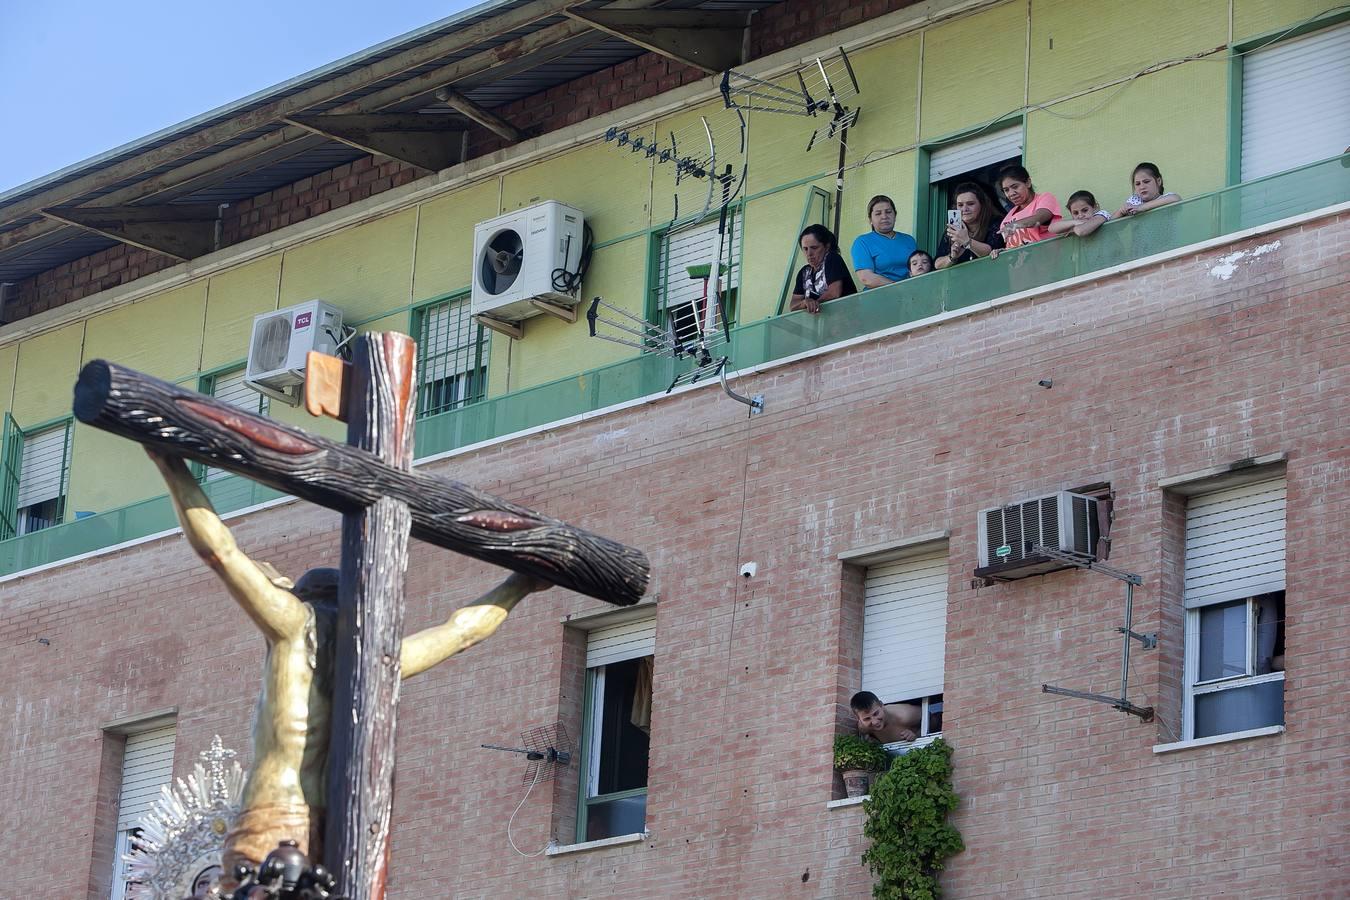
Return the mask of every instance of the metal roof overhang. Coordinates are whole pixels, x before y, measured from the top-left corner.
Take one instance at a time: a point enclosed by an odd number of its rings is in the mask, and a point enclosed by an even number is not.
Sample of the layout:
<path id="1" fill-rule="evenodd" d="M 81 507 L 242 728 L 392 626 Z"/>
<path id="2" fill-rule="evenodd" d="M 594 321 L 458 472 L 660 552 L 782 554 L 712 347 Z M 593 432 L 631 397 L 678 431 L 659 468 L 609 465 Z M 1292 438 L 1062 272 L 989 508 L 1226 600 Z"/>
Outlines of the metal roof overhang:
<path id="1" fill-rule="evenodd" d="M 201 215 L 208 205 L 238 202 L 375 152 L 434 171 L 464 160 L 468 128 L 485 127 L 514 142 L 531 123 L 505 123 L 493 110 L 653 50 L 710 72 L 738 64 L 749 12 L 775 4 L 776 0 L 494 0 L 19 187 L 0 194 L 0 282 L 15 282 L 122 242 L 189 259 L 205 246 L 200 240 L 157 244 L 155 236 L 173 230 L 208 228 Z M 156 211 L 167 204 L 192 208 Z"/>

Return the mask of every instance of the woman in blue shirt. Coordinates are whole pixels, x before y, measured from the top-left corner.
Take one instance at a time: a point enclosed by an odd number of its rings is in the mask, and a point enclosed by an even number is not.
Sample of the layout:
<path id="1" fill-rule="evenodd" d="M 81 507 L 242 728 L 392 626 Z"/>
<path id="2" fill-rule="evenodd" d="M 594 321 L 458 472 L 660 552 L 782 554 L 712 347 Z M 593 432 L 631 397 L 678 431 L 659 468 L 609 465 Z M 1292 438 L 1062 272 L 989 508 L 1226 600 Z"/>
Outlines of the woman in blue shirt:
<path id="1" fill-rule="evenodd" d="M 894 202 L 886 195 L 877 195 L 868 202 L 868 218 L 872 229 L 854 240 L 851 250 L 853 266 L 864 288 L 872 288 L 894 283 L 909 277 L 908 259 L 917 248 L 916 240 L 909 234 L 895 231 L 896 211 Z"/>

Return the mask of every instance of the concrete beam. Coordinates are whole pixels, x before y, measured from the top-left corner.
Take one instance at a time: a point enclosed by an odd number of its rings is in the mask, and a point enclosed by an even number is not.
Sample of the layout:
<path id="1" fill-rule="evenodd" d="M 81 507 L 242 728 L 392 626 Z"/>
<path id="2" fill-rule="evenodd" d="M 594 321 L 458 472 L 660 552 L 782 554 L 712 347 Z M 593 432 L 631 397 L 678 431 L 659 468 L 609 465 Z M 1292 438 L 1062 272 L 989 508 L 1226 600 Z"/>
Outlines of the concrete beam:
<path id="1" fill-rule="evenodd" d="M 744 63 L 744 48 L 749 19 L 749 12 L 662 9 L 648 10 L 624 9 L 588 9 L 572 8 L 565 12 L 569 17 L 656 53 L 713 75 Z"/>
<path id="2" fill-rule="evenodd" d="M 173 205 L 125 207 L 61 207 L 41 210 L 41 214 L 51 219 L 98 233 L 126 244 L 186 261 L 209 253 L 216 249 L 216 226 L 221 212 L 215 204 L 182 204 Z"/>
<path id="3" fill-rule="evenodd" d="M 466 154 L 466 131 L 451 117 L 412 113 L 294 115 L 285 119 L 289 123 L 370 153 L 382 155 L 434 172 L 462 162 Z"/>

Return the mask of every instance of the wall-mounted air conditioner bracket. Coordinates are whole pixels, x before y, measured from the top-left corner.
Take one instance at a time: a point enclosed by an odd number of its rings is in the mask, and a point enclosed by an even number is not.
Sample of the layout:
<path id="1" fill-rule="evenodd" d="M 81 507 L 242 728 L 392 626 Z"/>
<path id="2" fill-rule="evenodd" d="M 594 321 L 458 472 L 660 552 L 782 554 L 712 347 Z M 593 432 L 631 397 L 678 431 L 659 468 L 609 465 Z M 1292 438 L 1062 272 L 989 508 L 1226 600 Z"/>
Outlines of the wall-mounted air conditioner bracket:
<path id="1" fill-rule="evenodd" d="M 574 323 L 577 319 L 576 306 L 569 306 L 545 300 L 532 300 L 531 303 L 536 309 L 569 323 Z"/>
<path id="2" fill-rule="evenodd" d="M 472 315 L 474 321 L 486 328 L 502 334 L 513 339 L 519 340 L 523 338 L 523 328 L 521 323 L 514 323 L 492 317 L 485 314 Z"/>
<path id="3" fill-rule="evenodd" d="M 1145 649 L 1156 649 L 1158 641 L 1156 634 L 1143 634 L 1135 632 L 1132 628 L 1133 587 L 1143 584 L 1141 577 L 1096 561 L 1090 557 L 1037 544 L 1031 552 L 1053 558 L 1072 566 L 1098 572 L 1124 582 L 1126 589 L 1124 626 L 1114 629 L 1124 635 L 1120 693 L 1118 697 L 1074 690 L 1042 684 L 1042 692 L 1106 703 L 1118 710 L 1139 717 L 1142 722 L 1150 722 L 1154 717 L 1153 707 L 1139 707 L 1127 701 L 1130 645 L 1131 638 L 1140 641 Z"/>

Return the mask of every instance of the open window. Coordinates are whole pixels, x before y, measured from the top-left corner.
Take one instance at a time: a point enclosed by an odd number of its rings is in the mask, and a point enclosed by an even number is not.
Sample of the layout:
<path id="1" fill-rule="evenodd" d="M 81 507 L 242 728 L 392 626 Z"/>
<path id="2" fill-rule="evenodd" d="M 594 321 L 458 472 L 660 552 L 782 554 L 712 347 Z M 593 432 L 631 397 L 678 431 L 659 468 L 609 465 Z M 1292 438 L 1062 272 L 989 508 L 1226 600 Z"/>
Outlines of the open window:
<path id="1" fill-rule="evenodd" d="M 416 413 L 419 418 L 450 411 L 484 399 L 487 391 L 488 342 L 486 329 L 472 319 L 469 294 L 461 295 L 422 306 L 413 311 L 412 331 L 417 341 L 419 390 Z"/>
<path id="2" fill-rule="evenodd" d="M 1283 724 L 1285 588 L 1285 476 L 1279 476 L 1189 497 L 1186 514 L 1185 590 L 1185 686 L 1184 739 L 1239 733 Z"/>
<path id="3" fill-rule="evenodd" d="M 658 315 L 651 321 L 660 321 L 680 342 L 691 340 L 697 335 L 699 322 L 719 328 L 723 328 L 723 314 L 727 328 L 735 324 L 740 272 L 741 244 L 740 220 L 735 208 L 727 208 L 724 221 L 720 215 L 667 231 L 659 237 L 655 283 L 652 287 Z M 715 273 L 721 276 L 723 309 L 718 311 L 714 302 L 716 285 Z"/>
<path id="4" fill-rule="evenodd" d="M 645 832 L 655 638 L 655 617 L 647 618 L 592 630 L 587 639 L 585 699 L 577 841 L 583 842 Z"/>
<path id="5" fill-rule="evenodd" d="M 118 805 L 116 839 L 110 895 L 111 900 L 124 900 L 129 884 L 126 880 L 127 865 L 123 858 L 132 848 L 131 839 L 140 832 L 139 822 L 160 796 L 160 788 L 171 781 L 176 730 L 175 722 L 162 720 L 126 733 Z"/>
<path id="6" fill-rule="evenodd" d="M 947 210 L 955 208 L 956 187 L 966 182 L 975 182 L 986 193 L 985 201 L 991 204 L 997 220 L 1002 218 L 1007 206 L 998 188 L 997 174 L 1005 165 L 1023 162 L 1023 129 L 1020 122 L 1013 126 L 1000 128 L 932 147 L 928 154 L 926 214 L 921 216 L 917 224 L 925 233 L 916 236 L 920 247 L 936 248 L 945 234 Z"/>
<path id="7" fill-rule="evenodd" d="M 948 580 L 948 551 L 946 541 L 912 548 L 886 561 L 875 561 L 866 568 L 864 587 L 862 689 L 876 695 L 883 704 L 905 704 L 916 708 L 918 727 L 916 737 L 920 742 L 938 735 L 942 731 L 945 640 Z"/>
<path id="8" fill-rule="evenodd" d="M 0 477 L 4 478 L 0 491 L 0 540 L 38 531 L 64 521 L 69 472 L 71 429 L 69 420 L 25 430 L 6 413 L 0 443 Z"/>

